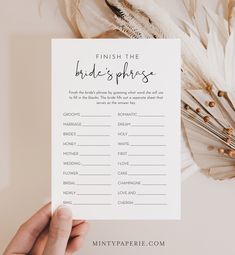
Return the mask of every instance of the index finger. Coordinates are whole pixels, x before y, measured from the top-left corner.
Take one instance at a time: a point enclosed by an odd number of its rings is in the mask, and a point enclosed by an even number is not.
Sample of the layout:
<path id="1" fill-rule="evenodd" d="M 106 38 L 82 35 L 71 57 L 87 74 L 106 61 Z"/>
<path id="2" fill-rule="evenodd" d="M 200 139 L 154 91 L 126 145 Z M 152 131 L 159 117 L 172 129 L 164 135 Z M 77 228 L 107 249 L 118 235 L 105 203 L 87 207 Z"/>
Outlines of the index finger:
<path id="1" fill-rule="evenodd" d="M 23 224 L 20 227 L 6 250 L 6 252 L 28 253 L 32 248 L 34 244 L 34 243 L 39 235 L 48 224 L 50 220 L 51 216 L 51 203 L 49 203 L 43 207 L 39 210 L 28 220 Z"/>

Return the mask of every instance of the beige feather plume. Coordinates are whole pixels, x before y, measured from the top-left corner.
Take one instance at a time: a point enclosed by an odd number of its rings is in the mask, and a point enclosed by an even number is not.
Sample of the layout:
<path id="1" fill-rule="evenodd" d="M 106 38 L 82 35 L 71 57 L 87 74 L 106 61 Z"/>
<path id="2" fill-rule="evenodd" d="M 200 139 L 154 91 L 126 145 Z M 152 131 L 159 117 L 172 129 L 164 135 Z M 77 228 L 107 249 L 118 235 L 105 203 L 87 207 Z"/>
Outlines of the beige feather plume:
<path id="1" fill-rule="evenodd" d="M 126 36 L 121 32 L 117 29 L 112 29 L 114 30 L 109 30 L 102 33 L 94 37 L 95 38 L 125 38 Z"/>
<path id="2" fill-rule="evenodd" d="M 234 27 L 235 19 L 235 0 L 229 0 L 228 5 L 228 20 L 229 32 L 231 32 L 231 29 L 233 25 Z"/>
<path id="3" fill-rule="evenodd" d="M 80 4 L 80 0 L 60 0 L 58 1 L 61 12 L 67 22 L 73 31 L 76 37 L 82 37 L 79 27 L 79 19 L 81 16 L 79 4 Z"/>
<path id="4" fill-rule="evenodd" d="M 183 0 L 183 5 L 184 3 L 185 8 L 187 11 L 190 19 L 193 20 L 191 19 L 195 18 L 196 11 L 197 7 L 197 0 Z"/>
<path id="5" fill-rule="evenodd" d="M 186 133 L 187 141 L 196 162 L 203 171 L 205 173 L 215 179 L 221 180 L 235 177 L 235 23 L 235 0 L 229 0 L 228 6 L 229 12 L 228 17 L 220 16 L 204 6 L 200 6 L 204 11 L 205 17 L 207 21 L 207 26 L 202 28 L 198 25 L 200 22 L 196 14 L 199 3 L 197 0 L 182 0 L 191 21 L 182 20 L 183 28 L 174 22 L 168 12 L 159 5 L 157 1 L 153 0 L 144 1 L 140 0 L 104 0 L 113 14 L 114 21 L 112 22 L 100 18 L 100 22 L 109 22 L 110 28 L 107 32 L 100 34 L 99 38 L 115 37 L 144 38 L 180 38 L 182 42 L 182 117 L 184 129 Z M 90 11 L 92 15 L 96 15 L 91 9 Z"/>

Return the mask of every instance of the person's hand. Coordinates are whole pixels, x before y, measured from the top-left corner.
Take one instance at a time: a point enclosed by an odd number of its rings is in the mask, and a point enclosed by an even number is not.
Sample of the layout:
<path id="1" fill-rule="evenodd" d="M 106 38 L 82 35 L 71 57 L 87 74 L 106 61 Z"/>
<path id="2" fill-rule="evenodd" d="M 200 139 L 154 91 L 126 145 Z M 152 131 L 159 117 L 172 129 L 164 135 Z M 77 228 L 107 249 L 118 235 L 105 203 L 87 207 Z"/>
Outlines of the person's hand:
<path id="1" fill-rule="evenodd" d="M 6 249 L 3 255 L 19 254 L 20 255 L 30 254 L 35 255 L 69 255 L 79 250 L 82 245 L 84 241 L 84 236 L 86 235 L 88 228 L 88 223 L 84 221 L 72 221 L 72 214 L 70 210 L 66 207 L 59 207 L 51 218 L 51 206 L 52 205 L 48 204 L 42 208 L 20 227 L 12 240 Z"/>

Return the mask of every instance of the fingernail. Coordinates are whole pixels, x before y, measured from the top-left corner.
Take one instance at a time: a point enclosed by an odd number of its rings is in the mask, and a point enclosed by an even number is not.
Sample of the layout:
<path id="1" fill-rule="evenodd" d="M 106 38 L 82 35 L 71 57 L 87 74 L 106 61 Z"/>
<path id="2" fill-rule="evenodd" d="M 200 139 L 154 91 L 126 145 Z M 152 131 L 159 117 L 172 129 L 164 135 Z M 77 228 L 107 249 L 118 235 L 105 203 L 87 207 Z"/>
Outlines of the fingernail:
<path id="1" fill-rule="evenodd" d="M 61 205 L 63 206 L 59 206 L 57 210 L 57 216 L 61 219 L 63 219 L 68 220 L 72 218 L 72 213 L 70 209 L 71 208 L 66 207 L 68 206 Z"/>

